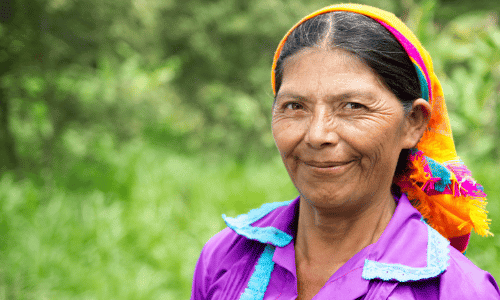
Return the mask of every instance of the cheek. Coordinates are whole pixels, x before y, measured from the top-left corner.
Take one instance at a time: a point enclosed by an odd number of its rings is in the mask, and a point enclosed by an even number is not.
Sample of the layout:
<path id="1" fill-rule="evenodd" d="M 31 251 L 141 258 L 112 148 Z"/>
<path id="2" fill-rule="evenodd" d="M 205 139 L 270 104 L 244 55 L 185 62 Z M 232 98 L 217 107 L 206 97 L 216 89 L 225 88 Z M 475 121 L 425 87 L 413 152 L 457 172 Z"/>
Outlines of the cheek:
<path id="1" fill-rule="evenodd" d="M 302 124 L 292 120 L 283 119 L 279 120 L 273 120 L 272 127 L 272 131 L 275 142 L 278 149 L 282 156 L 285 157 L 292 153 L 297 144 L 302 140 L 303 133 Z"/>
<path id="2" fill-rule="evenodd" d="M 389 167 L 388 162 L 390 165 L 390 158 L 397 154 L 401 149 L 397 148 L 400 137 L 399 130 L 393 126 L 388 126 L 388 124 L 367 122 L 365 124 L 357 124 L 357 126 L 352 126 L 346 131 L 346 135 L 362 158 L 362 166 L 367 169 L 373 169 L 377 167 Z"/>

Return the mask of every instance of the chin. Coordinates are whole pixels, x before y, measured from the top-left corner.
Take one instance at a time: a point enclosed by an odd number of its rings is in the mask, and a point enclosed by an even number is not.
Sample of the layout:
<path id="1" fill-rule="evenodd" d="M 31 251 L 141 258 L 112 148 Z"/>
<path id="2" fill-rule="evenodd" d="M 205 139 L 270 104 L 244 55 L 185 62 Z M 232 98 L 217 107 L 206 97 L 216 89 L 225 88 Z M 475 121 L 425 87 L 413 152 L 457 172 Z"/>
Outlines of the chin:
<path id="1" fill-rule="evenodd" d="M 348 195 L 340 192 L 338 190 L 334 191 L 328 191 L 318 192 L 317 190 L 313 191 L 301 190 L 299 189 L 300 194 L 302 199 L 311 205 L 320 208 L 329 209 L 333 209 L 343 211 L 354 209 L 360 205 L 359 197 L 352 194 Z"/>

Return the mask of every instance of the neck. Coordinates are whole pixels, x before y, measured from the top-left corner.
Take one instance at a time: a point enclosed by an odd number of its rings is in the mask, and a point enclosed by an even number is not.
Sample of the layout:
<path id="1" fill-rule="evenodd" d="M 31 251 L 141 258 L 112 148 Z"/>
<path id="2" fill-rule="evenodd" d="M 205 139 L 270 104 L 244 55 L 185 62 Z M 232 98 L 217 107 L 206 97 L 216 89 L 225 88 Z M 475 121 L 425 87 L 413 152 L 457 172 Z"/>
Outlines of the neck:
<path id="1" fill-rule="evenodd" d="M 357 209 L 353 214 L 340 214 L 313 206 L 301 197 L 300 203 L 296 243 L 295 247 L 296 255 L 296 260 L 302 263 L 311 264 L 322 262 L 325 266 L 330 265 L 330 269 L 337 269 L 357 253 L 367 246 L 377 241 L 388 224 L 394 212 L 396 205 L 390 192 L 385 198 L 372 202 L 367 207 Z"/>

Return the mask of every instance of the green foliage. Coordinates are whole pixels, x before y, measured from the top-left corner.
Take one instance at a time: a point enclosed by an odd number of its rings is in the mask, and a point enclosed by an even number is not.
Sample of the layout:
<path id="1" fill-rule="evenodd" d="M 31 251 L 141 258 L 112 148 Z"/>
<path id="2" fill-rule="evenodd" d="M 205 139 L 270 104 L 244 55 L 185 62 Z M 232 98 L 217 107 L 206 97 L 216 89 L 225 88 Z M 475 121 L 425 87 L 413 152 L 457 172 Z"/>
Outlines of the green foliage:
<path id="1" fill-rule="evenodd" d="M 441 80 L 449 109 L 458 151 L 467 161 L 476 160 L 480 161 L 487 160 L 498 162 L 500 158 L 500 149 L 495 146 L 500 144 L 500 107 L 499 103 L 500 75 L 500 29 L 495 15 L 488 13 L 471 13 L 456 18 L 433 37 L 434 41 L 429 48 L 436 58 L 435 63 L 438 75 Z"/>
<path id="2" fill-rule="evenodd" d="M 195 262 L 204 243 L 223 226 L 220 214 L 237 215 L 266 202 L 292 199 L 296 193 L 279 159 L 270 130 L 270 110 L 273 99 L 270 84 L 270 65 L 276 45 L 286 31 L 306 13 L 333 3 L 328 1 L 225 0 L 211 1 L 18 0 L 5 2 L 11 14 L 0 15 L 0 189 L 0 299 L 180 299 L 188 297 Z M 472 237 L 468 257 L 499 279 L 500 249 L 499 197 L 500 131 L 500 32 L 496 1 L 470 2 L 427 0 L 423 1 L 365 0 L 359 2 L 377 6 L 400 15 L 414 31 L 431 54 L 447 100 L 458 151 L 489 195 L 493 238 Z"/>
<path id="3" fill-rule="evenodd" d="M 295 191 L 280 161 L 274 161 L 263 166 L 256 164 L 240 165 L 231 161 L 215 165 L 207 165 L 200 159 L 182 156 L 135 141 L 119 153 L 115 153 L 117 162 L 114 176 L 107 179 L 111 184 L 120 185 L 126 177 L 128 192 L 123 195 L 102 191 L 95 187 L 76 192 L 56 187 L 38 187 L 29 179 L 15 183 L 12 174 L 4 174 L 0 182 L 0 230 L 3 242 L 1 246 L 0 297 L 11 299 L 185 299 L 189 297 L 193 270 L 201 248 L 206 240 L 224 227 L 220 214 L 224 212 L 233 215 L 242 213 L 249 207 L 255 207 L 266 201 L 295 197 Z"/>

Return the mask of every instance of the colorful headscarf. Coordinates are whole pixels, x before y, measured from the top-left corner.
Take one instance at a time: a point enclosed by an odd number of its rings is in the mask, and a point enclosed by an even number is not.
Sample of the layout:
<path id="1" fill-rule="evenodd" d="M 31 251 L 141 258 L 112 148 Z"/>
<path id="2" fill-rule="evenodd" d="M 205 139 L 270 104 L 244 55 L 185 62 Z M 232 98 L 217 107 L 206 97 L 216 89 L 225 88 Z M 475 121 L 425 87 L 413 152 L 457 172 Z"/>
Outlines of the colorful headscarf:
<path id="1" fill-rule="evenodd" d="M 337 11 L 353 12 L 367 16 L 377 21 L 393 34 L 406 51 L 414 65 L 420 82 L 422 97 L 430 103 L 432 109 L 429 123 L 423 136 L 415 148 L 410 150 L 407 165 L 409 171 L 404 174 L 397 174 L 394 181 L 407 195 L 414 207 L 418 209 L 427 223 L 449 240 L 452 246 L 462 252 L 466 249 L 472 229 L 482 236 L 492 235 L 489 231 L 489 222 L 485 208 L 486 204 L 486 196 L 481 185 L 472 178 L 470 172 L 457 155 L 455 148 L 442 88 L 434 72 L 430 55 L 423 47 L 416 37 L 404 23 L 393 14 L 370 6 L 354 4 L 341 4 L 325 7 L 304 18 L 291 28 L 280 43 L 274 56 L 272 71 L 272 87 L 275 95 L 275 68 L 282 49 L 288 37 L 300 24 L 321 14 Z"/>

